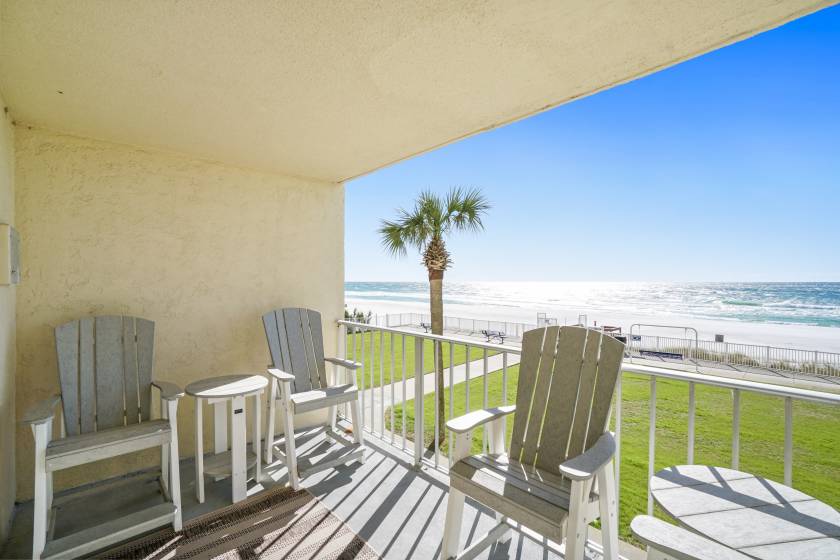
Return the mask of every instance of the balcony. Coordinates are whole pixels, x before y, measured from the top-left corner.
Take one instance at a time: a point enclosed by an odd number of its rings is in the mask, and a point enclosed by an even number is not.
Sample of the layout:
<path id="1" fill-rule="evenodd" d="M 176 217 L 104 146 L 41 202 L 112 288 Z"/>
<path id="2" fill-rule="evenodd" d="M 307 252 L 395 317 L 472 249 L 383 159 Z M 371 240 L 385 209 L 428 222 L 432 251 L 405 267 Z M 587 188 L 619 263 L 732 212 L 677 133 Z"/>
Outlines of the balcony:
<path id="1" fill-rule="evenodd" d="M 154 373 L 182 387 L 205 376 L 263 370 L 267 352 L 259 316 L 270 308 L 300 306 L 319 310 L 328 321 L 340 317 L 344 302 L 345 182 L 445 145 L 642 77 L 768 30 L 833 4 L 833 0 L 715 0 L 674 6 L 669 2 L 562 3 L 540 0 L 525 8 L 519 3 L 344 3 L 314 8 L 310 3 L 202 3 L 198 18 L 195 2 L 36 2 L 5 0 L 0 8 L 0 240 L 4 247 L 0 286 L 0 546 L 9 538 L 6 555 L 28 557 L 37 466 L 27 410 L 60 390 L 53 329 L 72 320 L 104 315 L 145 317 L 156 323 Z M 511 396 L 518 352 L 515 344 L 491 345 L 478 340 L 346 324 L 324 332 L 327 345 L 366 363 L 367 373 L 359 379 L 366 406 L 362 425 L 372 447 L 366 464 L 324 472 L 307 481 L 313 493 L 386 558 L 432 557 L 439 546 L 449 447 L 434 428 L 444 422 L 427 403 L 436 391 L 446 393 L 448 416 Z M 660 466 L 694 459 L 759 469 L 838 504 L 836 485 L 825 482 L 839 468 L 836 460 L 817 451 L 834 445 L 819 438 L 836 427 L 836 399 L 830 391 L 772 385 L 629 363 L 612 419 L 619 439 L 623 537 L 631 515 L 646 511 L 646 476 Z M 156 498 L 147 475 L 159 458 L 152 449 L 68 469 L 54 480 L 60 514 L 52 531 L 58 536 Z M 225 483 L 211 485 L 205 505 L 195 502 L 191 461 L 196 424 L 188 398 L 176 417 L 183 468 L 185 518 L 195 518 L 228 503 Z M 515 535 L 500 557 L 551 556 L 557 545 Z M 442 353 L 464 355 L 447 363 L 447 384 L 422 375 L 433 361 L 434 341 Z M 755 418 L 772 418 L 773 446 L 759 450 L 748 437 Z M 462 542 L 477 535 L 489 517 L 474 511 Z M 760 401 L 764 416 L 751 414 L 755 394 L 774 401 Z M 284 474 L 270 465 L 273 482 L 282 483 Z M 712 415 L 704 398 L 716 394 Z M 479 430 L 474 449 L 486 445 Z"/>
<path id="2" fill-rule="evenodd" d="M 419 329 L 382 327 L 339 321 L 341 353 L 364 364 L 357 378 L 363 396 L 365 437 L 369 447 L 365 462 L 325 470 L 305 478 L 303 486 L 383 558 L 437 558 L 440 552 L 448 486 L 448 445 L 436 437 L 439 420 L 430 404 L 441 389 L 446 397 L 447 418 L 478 407 L 494 406 L 514 397 L 519 348 L 513 344 L 488 343 L 475 338 L 430 335 Z M 627 528 L 632 516 L 654 510 L 645 483 L 656 470 L 671 464 L 701 462 L 745 468 L 809 492 L 836 507 L 840 502 L 833 475 L 840 466 L 835 456 L 818 453 L 833 437 L 828 433 L 810 433 L 840 420 L 840 395 L 831 392 L 770 384 L 627 362 L 615 395 L 612 425 L 619 443 L 616 471 L 620 493 L 621 556 L 629 560 L 645 557 Z M 143 472 L 62 493 L 57 497 L 56 538 L 144 506 L 160 498 L 153 474 Z M 182 461 L 182 501 L 186 521 L 227 506 L 230 500 L 230 485 L 225 479 L 207 485 L 205 503 L 199 504 L 195 497 L 193 459 Z M 562 558 L 562 547 L 521 526 L 510 539 L 492 547 L 482 558 Z M 31 505 L 21 507 L 4 555 L 8 557 L 26 557 L 31 545 Z M 495 524 L 493 512 L 469 500 L 461 543 L 475 541 Z M 322 436 L 323 427 L 299 432 L 300 454 L 327 453 L 333 444 Z M 287 482 L 286 469 L 277 462 L 266 466 L 263 483 L 249 487 L 249 497 Z M 444 350 L 446 380 L 442 388 L 436 387 L 430 359 L 437 347 Z M 591 526 L 589 558 L 599 558 L 599 531 Z M 474 434 L 473 449 L 479 451 L 487 446 L 480 429 Z M 759 442 L 753 439 L 758 425 L 765 430 Z M 345 418 L 338 425 L 352 429 Z M 794 420 L 800 441 L 794 438 Z"/>

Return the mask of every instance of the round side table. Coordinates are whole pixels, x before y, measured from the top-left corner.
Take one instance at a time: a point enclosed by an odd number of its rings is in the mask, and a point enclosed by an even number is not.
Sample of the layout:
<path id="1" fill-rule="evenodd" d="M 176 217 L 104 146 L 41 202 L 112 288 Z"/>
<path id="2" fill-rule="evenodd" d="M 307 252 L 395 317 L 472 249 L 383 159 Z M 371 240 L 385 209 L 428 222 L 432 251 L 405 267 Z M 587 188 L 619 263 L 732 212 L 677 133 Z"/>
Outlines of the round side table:
<path id="1" fill-rule="evenodd" d="M 232 503 L 244 500 L 247 494 L 247 470 L 254 466 L 254 481 L 259 482 L 261 478 L 261 467 L 260 462 L 261 396 L 269 382 L 263 375 L 229 375 L 199 380 L 187 385 L 184 391 L 195 398 L 195 432 L 196 496 L 200 504 L 204 502 L 204 475 L 210 475 L 218 479 L 230 476 L 232 481 Z M 203 454 L 203 406 L 205 402 L 214 406 L 214 456 L 205 460 Z M 246 398 L 254 396 L 254 427 L 252 451 L 247 452 L 246 433 Z M 231 431 L 231 446 L 228 450 L 227 419 L 228 410 L 230 415 Z"/>

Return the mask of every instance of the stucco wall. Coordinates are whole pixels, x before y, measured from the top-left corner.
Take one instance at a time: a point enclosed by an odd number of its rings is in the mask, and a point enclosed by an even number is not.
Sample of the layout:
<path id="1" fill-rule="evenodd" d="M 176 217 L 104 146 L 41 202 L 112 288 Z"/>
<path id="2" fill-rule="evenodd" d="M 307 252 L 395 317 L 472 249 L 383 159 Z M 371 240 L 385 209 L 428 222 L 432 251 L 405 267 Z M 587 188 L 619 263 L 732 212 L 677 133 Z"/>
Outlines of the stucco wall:
<path id="1" fill-rule="evenodd" d="M 14 506 L 15 492 L 14 482 L 15 478 L 15 323 L 15 287 L 0 285 L 0 543 L 6 538 Z M 14 132 L 8 115 L 0 112 L 0 174 L 0 223 L 15 224 L 14 185 Z M 0 111 L 6 106 L 0 97 Z"/>
<path id="2" fill-rule="evenodd" d="M 260 317 L 268 309 L 290 305 L 311 307 L 323 312 L 328 352 L 334 349 L 336 329 L 330 327 L 343 310 L 343 185 L 261 173 L 152 151 L 20 127 L 16 131 L 17 179 L 17 221 L 24 257 L 17 301 L 17 410 L 58 390 L 52 328 L 66 320 L 94 314 L 128 314 L 156 321 L 155 376 L 183 385 L 197 378 L 227 373 L 264 371 L 269 358 Z M 154 450 L 57 473 L 57 489 L 153 465 L 160 455 Z M 28 499 L 32 492 L 32 436 L 18 428 L 18 499 Z M 178 407 L 181 457 L 193 456 L 193 401 L 186 396 Z M 209 413 L 204 415 L 206 446 L 211 440 Z"/>

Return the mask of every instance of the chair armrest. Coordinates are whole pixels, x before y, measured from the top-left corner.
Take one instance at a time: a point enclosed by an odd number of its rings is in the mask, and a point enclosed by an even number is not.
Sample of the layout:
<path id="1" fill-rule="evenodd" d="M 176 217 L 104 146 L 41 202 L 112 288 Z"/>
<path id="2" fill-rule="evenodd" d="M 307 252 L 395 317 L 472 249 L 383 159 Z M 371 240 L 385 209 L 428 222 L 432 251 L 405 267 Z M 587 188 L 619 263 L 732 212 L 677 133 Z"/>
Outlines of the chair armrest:
<path id="1" fill-rule="evenodd" d="M 357 362 L 349 360 L 338 358 L 326 357 L 325 361 L 348 369 L 355 370 L 361 367 L 362 363 Z"/>
<path id="2" fill-rule="evenodd" d="M 666 554 L 678 560 L 745 560 L 749 557 L 739 552 L 694 533 L 651 516 L 639 515 L 632 520 L 630 527 L 632 533 L 640 541 L 652 549 Z"/>
<path id="3" fill-rule="evenodd" d="M 161 398 L 165 400 L 176 400 L 184 396 L 184 390 L 182 389 L 176 384 L 167 381 L 159 380 L 153 380 L 152 385 L 159 389 L 161 394 Z"/>
<path id="4" fill-rule="evenodd" d="M 22 421 L 29 424 L 40 424 L 49 422 L 55 417 L 55 409 L 61 399 L 60 395 L 53 395 L 36 403 L 29 408 L 24 415 Z"/>
<path id="5" fill-rule="evenodd" d="M 583 453 L 566 461 L 559 466 L 561 474 L 572 480 L 579 481 L 590 479 L 594 477 L 601 468 L 608 464 L 615 454 L 616 446 L 613 435 L 609 432 L 605 432 L 591 448 Z"/>
<path id="6" fill-rule="evenodd" d="M 474 429 L 482 425 L 493 421 L 515 412 L 516 405 L 508 405 L 499 407 L 487 409 L 480 409 L 452 419 L 446 423 L 447 428 L 456 434 L 465 433 Z"/>
<path id="7" fill-rule="evenodd" d="M 279 381 L 289 383 L 295 381 L 295 376 L 276 368 L 270 367 L 267 369 L 268 373 Z"/>

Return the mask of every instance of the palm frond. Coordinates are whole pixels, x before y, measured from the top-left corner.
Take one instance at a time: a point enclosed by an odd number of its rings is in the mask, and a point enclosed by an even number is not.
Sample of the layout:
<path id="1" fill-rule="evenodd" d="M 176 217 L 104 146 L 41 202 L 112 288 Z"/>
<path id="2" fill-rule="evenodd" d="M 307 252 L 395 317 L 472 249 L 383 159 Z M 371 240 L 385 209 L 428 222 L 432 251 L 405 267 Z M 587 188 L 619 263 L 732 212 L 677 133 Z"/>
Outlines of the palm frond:
<path id="1" fill-rule="evenodd" d="M 464 189 L 457 187 L 450 190 L 444 198 L 429 190 L 421 192 L 411 210 L 398 209 L 396 220 L 382 220 L 378 231 L 381 237 L 381 241 L 386 251 L 396 257 L 404 256 L 410 246 L 422 252 L 435 240 L 441 241 L 450 230 L 459 231 L 479 231 L 483 229 L 482 217 L 491 206 L 478 189 Z"/>
<path id="2" fill-rule="evenodd" d="M 457 187 L 450 190 L 447 196 L 447 212 L 448 220 L 451 224 L 451 228 L 457 231 L 480 231 L 484 229 L 482 218 L 491 207 L 489 203 L 478 189 L 474 188 L 467 190 Z"/>

